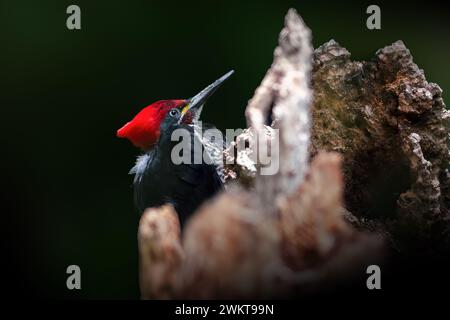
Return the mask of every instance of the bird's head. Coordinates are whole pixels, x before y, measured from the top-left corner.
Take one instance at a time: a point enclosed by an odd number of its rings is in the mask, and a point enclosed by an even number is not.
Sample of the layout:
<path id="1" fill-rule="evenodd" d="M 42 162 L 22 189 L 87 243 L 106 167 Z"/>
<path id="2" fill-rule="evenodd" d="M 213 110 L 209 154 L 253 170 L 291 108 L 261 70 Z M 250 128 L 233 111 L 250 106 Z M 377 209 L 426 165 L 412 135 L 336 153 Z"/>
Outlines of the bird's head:
<path id="1" fill-rule="evenodd" d="M 151 149 L 157 142 L 160 135 L 161 125 L 167 117 L 177 117 L 179 123 L 190 124 L 199 117 L 203 106 L 206 101 L 217 89 L 221 84 L 231 76 L 234 71 L 232 70 L 208 86 L 195 96 L 189 99 L 161 100 L 153 103 L 143 109 L 130 121 L 117 131 L 117 136 L 121 138 L 126 138 L 132 142 L 135 146 L 145 150 Z"/>

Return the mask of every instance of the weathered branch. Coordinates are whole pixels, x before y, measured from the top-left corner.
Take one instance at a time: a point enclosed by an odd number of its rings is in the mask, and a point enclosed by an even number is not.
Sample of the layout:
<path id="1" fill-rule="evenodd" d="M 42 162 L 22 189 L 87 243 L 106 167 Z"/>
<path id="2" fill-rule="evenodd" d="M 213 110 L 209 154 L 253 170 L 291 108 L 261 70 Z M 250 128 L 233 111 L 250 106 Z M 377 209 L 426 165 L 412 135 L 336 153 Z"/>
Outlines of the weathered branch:
<path id="1" fill-rule="evenodd" d="M 292 9 L 286 14 L 285 25 L 279 36 L 279 45 L 275 50 L 273 63 L 247 106 L 246 115 L 249 127 L 254 128 L 259 139 L 265 142 L 268 136 L 265 131 L 265 125 L 270 125 L 266 119 L 276 119 L 275 128 L 279 130 L 279 138 L 276 131 L 272 131 L 272 138 L 279 139 L 279 152 L 273 152 L 271 161 L 279 162 L 279 170 L 277 175 L 268 177 L 260 174 L 256 178 L 263 180 L 255 184 L 261 198 L 265 200 L 267 207 L 272 209 L 273 204 L 280 200 L 279 197 L 285 197 L 297 189 L 303 178 L 307 167 L 310 130 L 310 110 L 312 94 L 310 87 L 310 73 L 312 66 L 312 55 L 311 32 L 297 13 Z"/>
<path id="2" fill-rule="evenodd" d="M 177 216 L 171 207 L 149 209 L 142 217 L 139 230 L 142 298 L 257 298 L 284 297 L 293 293 L 306 293 L 349 280 L 370 263 L 379 263 L 383 253 L 382 239 L 386 239 L 400 253 L 419 247 L 428 252 L 441 252 L 449 248 L 450 176 L 448 170 L 450 159 L 448 147 L 449 135 L 447 126 L 450 116 L 446 111 L 439 86 L 427 82 L 422 71 L 414 64 L 410 53 L 400 41 L 379 51 L 371 62 L 357 62 L 350 60 L 350 53 L 332 40 L 312 52 L 310 31 L 294 10 L 289 10 L 274 56 L 274 61 L 245 111 L 249 126 L 224 153 L 224 159 L 236 161 L 225 166 L 226 178 L 235 181 L 221 194 L 201 207 L 188 222 L 181 240 Z M 261 175 L 263 165 L 256 156 L 258 139 L 264 142 L 280 139 L 279 155 L 272 153 L 272 160 L 278 162 L 280 170 L 276 175 Z M 246 146 L 242 151 L 239 144 Z"/>
<path id="3" fill-rule="evenodd" d="M 139 227 L 138 236 L 140 263 L 140 279 L 141 297 L 144 299 L 156 298 L 163 299 L 173 297 L 179 270 L 182 264 L 183 252 L 180 241 L 180 227 L 178 217 L 172 206 L 167 205 L 162 207 L 147 209 L 142 216 Z"/>

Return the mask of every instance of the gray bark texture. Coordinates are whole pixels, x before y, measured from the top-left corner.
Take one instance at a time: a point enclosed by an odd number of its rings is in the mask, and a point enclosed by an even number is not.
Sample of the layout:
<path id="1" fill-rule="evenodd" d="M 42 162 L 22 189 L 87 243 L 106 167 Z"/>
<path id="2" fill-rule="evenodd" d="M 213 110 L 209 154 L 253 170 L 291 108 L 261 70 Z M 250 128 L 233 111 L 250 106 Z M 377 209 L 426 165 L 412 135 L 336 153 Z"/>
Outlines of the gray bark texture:
<path id="1" fill-rule="evenodd" d="M 344 156 L 343 171 L 345 178 L 345 208 L 358 218 L 361 224 L 382 226 L 391 236 L 392 245 L 404 253 L 439 253 L 449 249 L 450 188 L 449 169 L 450 154 L 448 150 L 450 113 L 446 110 L 442 97 L 442 91 L 437 84 L 427 82 L 423 71 L 413 62 L 412 55 L 402 42 L 398 41 L 378 51 L 370 62 L 358 62 L 350 60 L 350 52 L 332 40 L 317 49 L 314 54 L 313 88 L 314 92 L 313 121 L 311 151 L 313 155 L 321 150 L 338 151 Z"/>

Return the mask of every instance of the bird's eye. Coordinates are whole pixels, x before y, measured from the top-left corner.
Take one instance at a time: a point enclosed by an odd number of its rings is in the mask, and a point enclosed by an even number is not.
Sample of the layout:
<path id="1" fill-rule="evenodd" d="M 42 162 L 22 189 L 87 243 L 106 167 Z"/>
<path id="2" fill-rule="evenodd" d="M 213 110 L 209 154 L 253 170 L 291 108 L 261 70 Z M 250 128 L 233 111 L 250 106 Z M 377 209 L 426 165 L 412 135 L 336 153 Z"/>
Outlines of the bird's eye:
<path id="1" fill-rule="evenodd" d="M 169 115 L 172 117 L 175 117 L 179 115 L 180 111 L 178 109 L 174 108 L 169 111 Z"/>

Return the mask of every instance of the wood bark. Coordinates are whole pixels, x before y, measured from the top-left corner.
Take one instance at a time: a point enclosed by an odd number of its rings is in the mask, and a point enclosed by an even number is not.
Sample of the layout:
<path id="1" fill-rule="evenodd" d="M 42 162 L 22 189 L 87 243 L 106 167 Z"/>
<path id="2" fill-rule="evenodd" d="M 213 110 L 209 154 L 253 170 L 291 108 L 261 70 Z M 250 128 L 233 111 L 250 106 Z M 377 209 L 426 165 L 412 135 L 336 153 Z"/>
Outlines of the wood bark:
<path id="1" fill-rule="evenodd" d="M 442 99 L 442 90 L 435 84 L 427 82 L 423 72 L 413 62 L 411 54 L 401 41 L 379 50 L 370 62 L 352 61 L 348 51 L 332 40 L 313 51 L 311 44 L 311 33 L 297 13 L 292 8 L 286 16 L 272 64 L 246 109 L 248 127 L 224 153 L 228 189 L 202 206 L 189 220 L 181 237 L 176 212 L 169 206 L 148 209 L 142 217 L 138 234 L 140 253 L 140 281 L 142 298 L 260 298 L 283 297 L 331 288 L 340 283 L 349 283 L 371 263 L 382 263 L 386 250 L 394 250 L 399 254 L 439 254 L 449 249 L 450 176 L 448 169 L 450 160 L 448 124 L 450 117 Z M 276 175 L 263 175 L 260 170 L 265 166 L 255 156 L 258 139 L 265 142 L 279 139 L 279 153 L 272 154 L 280 169 Z"/>

